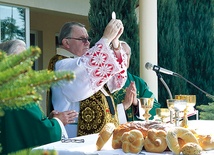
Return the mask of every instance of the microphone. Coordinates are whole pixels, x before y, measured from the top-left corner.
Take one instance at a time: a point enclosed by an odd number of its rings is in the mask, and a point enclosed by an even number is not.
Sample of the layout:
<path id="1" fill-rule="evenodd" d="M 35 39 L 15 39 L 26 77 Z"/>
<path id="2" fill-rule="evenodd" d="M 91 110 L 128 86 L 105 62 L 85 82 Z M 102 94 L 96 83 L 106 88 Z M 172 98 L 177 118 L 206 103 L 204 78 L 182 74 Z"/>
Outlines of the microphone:
<path id="1" fill-rule="evenodd" d="M 152 65 L 152 64 L 148 62 L 145 64 L 145 68 L 148 70 L 152 70 L 156 72 L 160 72 L 165 74 L 174 75 L 175 73 L 169 70 L 162 68 L 161 67 L 156 65 Z"/>
<path id="2" fill-rule="evenodd" d="M 197 86 L 185 78 L 181 75 L 177 73 L 171 71 L 160 67 L 161 66 L 152 65 L 152 64 L 148 62 L 145 65 L 145 67 L 147 70 L 151 70 L 155 71 L 159 78 L 163 83 L 167 89 L 171 97 L 172 97 L 171 93 L 164 81 L 163 81 L 161 76 L 160 73 L 160 72 L 163 73 L 170 75 L 172 75 L 178 77 L 182 79 L 196 88 L 202 92 L 207 96 L 213 99 L 214 99 L 214 96 L 208 93 Z"/>

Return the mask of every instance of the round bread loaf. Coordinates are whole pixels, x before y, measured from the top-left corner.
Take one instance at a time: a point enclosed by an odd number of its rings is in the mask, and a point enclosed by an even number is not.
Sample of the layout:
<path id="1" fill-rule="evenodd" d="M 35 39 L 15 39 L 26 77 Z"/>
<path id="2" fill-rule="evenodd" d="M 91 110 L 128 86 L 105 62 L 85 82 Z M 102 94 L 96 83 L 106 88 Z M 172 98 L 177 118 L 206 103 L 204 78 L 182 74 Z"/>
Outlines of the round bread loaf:
<path id="1" fill-rule="evenodd" d="M 192 142 L 191 143 L 199 144 L 198 143 L 198 141 L 192 132 L 186 128 L 180 127 L 173 127 L 175 128 L 171 128 L 167 133 L 166 138 L 167 144 L 170 150 L 175 154 L 179 154 L 181 149 L 181 144 L 180 146 L 181 142 L 182 142 L 182 145 L 186 145 L 184 144 Z M 180 142 L 180 144 L 179 143 L 179 139 L 181 139 Z"/>
<path id="2" fill-rule="evenodd" d="M 144 138 L 142 132 L 136 129 L 133 129 L 133 130 L 126 132 L 124 132 L 121 139 L 122 141 L 122 150 L 126 153 L 133 153 L 137 154 L 138 153 L 142 150 L 144 142 Z"/>
<path id="3" fill-rule="evenodd" d="M 98 135 L 98 140 L 97 138 L 96 146 L 98 151 L 101 150 L 104 145 L 109 139 L 113 133 L 114 129 L 115 129 L 115 125 L 112 123 L 107 123 L 103 128 Z"/>
<path id="4" fill-rule="evenodd" d="M 148 130 L 148 134 L 146 138 L 145 137 L 144 147 L 147 152 L 161 153 L 167 149 L 166 136 L 166 132 L 164 130 L 150 129 Z"/>
<path id="5" fill-rule="evenodd" d="M 181 153 L 182 151 L 183 155 L 200 155 L 202 151 L 202 149 L 198 144 L 194 143 L 187 143 L 181 148 Z"/>

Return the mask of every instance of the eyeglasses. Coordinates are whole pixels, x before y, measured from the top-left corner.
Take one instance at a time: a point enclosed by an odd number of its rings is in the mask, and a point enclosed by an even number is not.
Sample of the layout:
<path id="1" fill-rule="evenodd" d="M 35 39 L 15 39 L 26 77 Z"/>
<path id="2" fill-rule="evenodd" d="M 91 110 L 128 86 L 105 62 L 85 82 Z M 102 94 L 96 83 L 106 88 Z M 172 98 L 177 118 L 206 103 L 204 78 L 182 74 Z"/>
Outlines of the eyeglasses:
<path id="1" fill-rule="evenodd" d="M 86 38 L 76 38 L 68 37 L 65 39 L 70 39 L 79 40 L 83 42 L 83 43 L 87 43 L 88 40 L 90 43 L 91 39 L 90 37 Z"/>

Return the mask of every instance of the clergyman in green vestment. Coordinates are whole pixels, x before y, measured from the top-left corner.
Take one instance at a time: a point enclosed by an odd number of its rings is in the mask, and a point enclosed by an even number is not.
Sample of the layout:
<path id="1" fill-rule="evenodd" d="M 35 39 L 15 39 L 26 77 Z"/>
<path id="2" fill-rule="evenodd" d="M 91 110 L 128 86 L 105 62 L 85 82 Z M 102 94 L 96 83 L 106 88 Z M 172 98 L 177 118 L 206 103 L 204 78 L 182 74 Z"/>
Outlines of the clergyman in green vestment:
<path id="1" fill-rule="evenodd" d="M 150 119 L 153 119 L 156 114 L 156 108 L 160 108 L 161 106 L 156 99 L 154 95 L 149 88 L 146 82 L 141 78 L 137 76 L 133 75 L 127 71 L 127 80 L 123 88 L 113 94 L 114 100 L 115 100 L 115 104 L 118 104 L 123 103 L 126 114 L 127 119 L 128 123 L 130 121 L 141 120 L 140 118 L 139 120 L 141 114 L 140 113 L 139 98 L 143 98 L 141 97 L 148 98 L 154 98 L 154 103 L 153 107 L 150 111 L 151 116 Z M 121 45 L 127 53 L 129 59 L 130 61 L 131 53 L 131 49 L 129 45 L 125 42 L 121 42 Z M 126 99 L 127 91 L 130 91 L 128 90 L 133 91 L 134 97 L 133 101 L 132 99 L 128 99 L 128 101 L 125 101 Z M 130 90 L 132 86 L 133 90 Z M 128 107 L 125 106 L 125 102 Z M 132 102 L 130 103 L 127 104 L 127 102 Z M 129 65 L 129 60 L 128 62 L 128 67 Z M 135 101 L 135 105 L 134 103 Z"/>
<path id="2" fill-rule="evenodd" d="M 15 109 L 2 109 L 4 113 L 4 115 L 0 117 L 0 129 L 1 133 L 0 136 L 0 140 L 1 146 L 3 149 L 1 153 L 5 154 L 13 152 L 42 145 L 60 140 L 62 134 L 60 125 L 56 119 L 48 119 L 42 112 L 38 104 L 34 103 L 30 104 L 29 104 L 24 107 Z"/>

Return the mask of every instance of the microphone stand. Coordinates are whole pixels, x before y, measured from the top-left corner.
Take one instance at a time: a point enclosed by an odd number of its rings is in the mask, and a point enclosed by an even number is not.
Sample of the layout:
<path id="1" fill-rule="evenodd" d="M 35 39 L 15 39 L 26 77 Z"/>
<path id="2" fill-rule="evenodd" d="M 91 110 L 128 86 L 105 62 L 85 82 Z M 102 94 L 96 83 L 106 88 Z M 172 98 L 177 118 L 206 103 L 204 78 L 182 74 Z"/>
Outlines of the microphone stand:
<path id="1" fill-rule="evenodd" d="M 162 83 L 166 89 L 169 95 L 170 99 L 173 99 L 172 94 L 168 86 L 162 77 L 162 76 L 159 71 L 156 71 L 156 74 L 158 78 Z M 173 111 L 170 110 L 170 123 L 173 123 Z"/>
<path id="2" fill-rule="evenodd" d="M 190 84 L 202 92 L 208 97 L 213 100 L 214 100 L 214 95 L 212 95 L 203 90 L 188 80 L 179 74 L 174 72 L 169 71 L 164 69 L 162 69 L 162 71 L 163 73 L 175 76 L 180 78 L 184 80 L 188 83 Z M 173 99 L 171 92 L 169 88 L 163 79 L 160 73 L 160 69 L 161 69 L 159 66 L 154 66 L 151 64 L 147 62 L 145 66 L 148 69 L 152 69 L 152 67 L 154 72 L 155 70 L 156 74 L 160 80 L 163 84 L 167 91 L 170 97 L 170 99 Z M 170 113 L 170 122 L 173 123 L 173 115 L 171 110 Z"/>
<path id="3" fill-rule="evenodd" d="M 178 77 L 182 79 L 196 88 L 202 92 L 208 97 L 214 100 L 214 96 L 208 93 L 197 86 L 179 74 L 174 72 L 173 73 L 172 75 L 176 77 Z M 156 70 L 156 74 L 161 82 L 162 82 L 168 93 L 170 97 L 170 99 L 173 99 L 171 92 L 169 88 L 163 79 L 161 73 L 160 75 L 159 69 L 157 72 Z M 173 113 L 170 109 L 170 123 L 173 123 Z"/>
<path id="4" fill-rule="evenodd" d="M 162 77 L 162 74 L 161 76 L 160 72 L 157 71 L 156 74 L 158 78 L 162 83 L 166 89 L 169 95 L 170 99 L 173 99 L 172 94 L 168 86 Z"/>
<path id="5" fill-rule="evenodd" d="M 208 93 L 197 86 L 185 78 L 179 74 L 177 73 L 173 73 L 173 77 L 174 76 L 178 77 L 184 80 L 188 83 L 190 84 L 202 92 L 208 97 L 209 97 L 214 100 L 214 96 Z"/>

